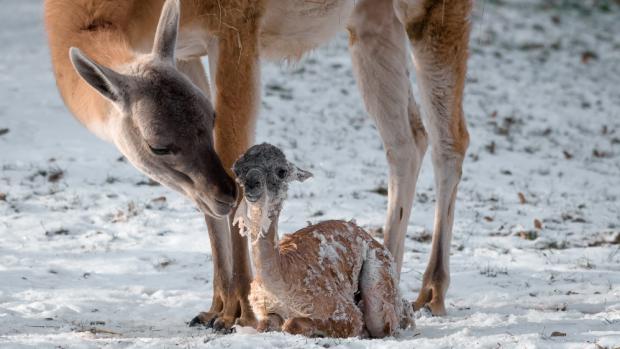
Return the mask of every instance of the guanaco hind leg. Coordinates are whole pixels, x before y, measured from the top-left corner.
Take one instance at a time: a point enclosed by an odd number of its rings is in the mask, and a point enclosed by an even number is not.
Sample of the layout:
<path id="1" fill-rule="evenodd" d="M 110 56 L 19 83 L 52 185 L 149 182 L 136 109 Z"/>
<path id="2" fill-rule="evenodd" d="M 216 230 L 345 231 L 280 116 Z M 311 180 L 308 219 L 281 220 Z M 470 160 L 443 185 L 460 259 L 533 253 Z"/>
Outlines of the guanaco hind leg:
<path id="1" fill-rule="evenodd" d="M 415 304 L 417 308 L 428 306 L 434 315 L 445 315 L 445 295 L 450 281 L 449 268 L 449 258 L 457 187 L 461 177 L 462 165 L 469 139 L 462 110 L 462 103 L 470 25 L 468 20 L 472 4 L 470 0 L 395 0 L 396 12 L 404 26 L 413 48 L 416 70 L 422 98 L 422 105 L 427 119 L 428 133 L 432 147 L 432 157 L 435 176 L 436 200 L 434 229 L 430 259 L 424 274 L 422 288 Z"/>
<path id="2" fill-rule="evenodd" d="M 210 67 L 216 113 L 215 128 L 215 149 L 224 167 L 232 174 L 232 165 L 253 143 L 260 96 L 260 66 L 258 48 L 258 29 L 261 14 L 259 10 L 261 1 L 257 1 L 246 4 L 245 12 L 254 14 L 250 18 L 235 11 L 228 11 L 222 19 L 228 25 L 220 31 L 218 40 L 212 46 L 217 47 L 210 58 Z M 225 291 L 223 311 L 214 322 L 214 327 L 227 329 L 236 323 L 245 326 L 256 326 L 256 321 L 248 299 L 250 284 L 252 278 L 249 259 L 247 240 L 240 235 L 236 226 L 232 226 L 233 212 L 230 216 L 214 224 L 216 236 L 226 236 L 230 243 L 230 249 L 226 250 L 232 268 L 228 278 L 229 282 Z"/>
<path id="3" fill-rule="evenodd" d="M 409 52 L 403 27 L 396 16 L 391 1 L 362 0 L 357 2 L 348 28 L 350 35 L 350 47 L 355 75 L 367 110 L 375 122 L 385 148 L 389 170 L 388 195 L 388 208 L 384 232 L 385 244 L 392 254 L 397 264 L 397 274 L 399 274 L 402 264 L 405 235 L 412 206 L 416 183 L 426 146 L 426 138 L 412 94 L 408 74 Z"/>

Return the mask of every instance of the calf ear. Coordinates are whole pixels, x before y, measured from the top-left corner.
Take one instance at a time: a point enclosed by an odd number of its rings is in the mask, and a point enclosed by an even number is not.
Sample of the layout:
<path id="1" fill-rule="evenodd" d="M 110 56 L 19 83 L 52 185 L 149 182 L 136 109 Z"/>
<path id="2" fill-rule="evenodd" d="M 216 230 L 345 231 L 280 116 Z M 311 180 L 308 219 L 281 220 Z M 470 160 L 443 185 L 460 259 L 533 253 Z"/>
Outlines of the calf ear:
<path id="1" fill-rule="evenodd" d="M 78 49 L 78 48 L 70 47 L 70 59 L 74 68 L 80 77 L 102 95 L 111 101 L 117 103 L 122 103 L 126 102 L 128 83 L 129 78 L 97 63 L 85 55 Z"/>
<path id="2" fill-rule="evenodd" d="M 298 181 L 301 182 L 302 182 L 314 176 L 313 175 L 311 172 L 295 167 L 295 170 L 293 174 L 293 179 Z"/>
<path id="3" fill-rule="evenodd" d="M 231 169 L 237 180 L 239 179 L 239 178 L 242 174 L 242 170 L 241 161 L 243 157 L 242 155 L 240 158 L 236 160 Z"/>
<path id="4" fill-rule="evenodd" d="M 178 30 L 180 11 L 179 0 L 167 0 L 164 5 L 162 11 L 157 28 L 152 53 L 165 61 L 175 64 L 175 60 L 174 55 Z"/>

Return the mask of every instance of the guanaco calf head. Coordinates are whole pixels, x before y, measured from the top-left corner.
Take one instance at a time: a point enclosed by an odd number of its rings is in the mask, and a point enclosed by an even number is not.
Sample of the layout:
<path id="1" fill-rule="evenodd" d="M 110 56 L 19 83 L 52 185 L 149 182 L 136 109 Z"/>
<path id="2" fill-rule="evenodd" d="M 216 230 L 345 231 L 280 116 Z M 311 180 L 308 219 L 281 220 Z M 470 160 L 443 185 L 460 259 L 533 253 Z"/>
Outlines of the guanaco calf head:
<path id="1" fill-rule="evenodd" d="M 179 18 L 179 5 L 177 0 L 168 0 L 164 5 L 157 29 L 152 52 L 139 58 L 124 68 L 122 73 L 99 64 L 86 56 L 77 48 L 70 48 L 70 57 L 75 69 L 84 80 L 114 105 L 111 124 L 114 141 L 120 150 L 132 164 L 157 181 L 190 197 L 204 213 L 218 217 L 228 214 L 236 203 L 236 186 L 223 167 L 213 147 L 213 132 L 215 116 L 214 108 L 204 94 L 184 75 L 176 69 L 175 49 Z"/>
<path id="2" fill-rule="evenodd" d="M 270 205 L 279 204 L 285 199 L 288 188 L 288 183 L 292 181 L 303 181 L 313 176 L 310 172 L 300 169 L 288 161 L 282 151 L 278 148 L 270 144 L 265 143 L 252 146 L 248 151 L 233 164 L 233 171 L 236 176 L 237 181 L 244 190 L 244 199 L 250 204 L 264 203 Z"/>

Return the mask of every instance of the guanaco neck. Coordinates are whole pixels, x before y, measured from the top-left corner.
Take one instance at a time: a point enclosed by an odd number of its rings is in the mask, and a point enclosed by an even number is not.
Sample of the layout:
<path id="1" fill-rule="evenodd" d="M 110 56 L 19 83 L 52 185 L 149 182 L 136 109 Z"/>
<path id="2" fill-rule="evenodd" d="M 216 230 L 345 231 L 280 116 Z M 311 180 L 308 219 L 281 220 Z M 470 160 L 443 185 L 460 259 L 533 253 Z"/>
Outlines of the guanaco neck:
<path id="1" fill-rule="evenodd" d="M 272 288 L 282 289 L 285 285 L 284 279 L 281 268 L 281 263 L 278 242 L 278 222 L 281 209 L 281 204 L 272 205 L 268 204 L 261 207 L 256 206 L 250 207 L 250 213 L 251 227 L 249 232 L 253 264 L 255 269 L 256 276 L 264 285 L 267 289 Z M 269 227 L 265 233 L 262 232 L 263 228 L 262 219 L 264 218 L 262 210 L 269 209 L 267 216 L 270 221 Z"/>

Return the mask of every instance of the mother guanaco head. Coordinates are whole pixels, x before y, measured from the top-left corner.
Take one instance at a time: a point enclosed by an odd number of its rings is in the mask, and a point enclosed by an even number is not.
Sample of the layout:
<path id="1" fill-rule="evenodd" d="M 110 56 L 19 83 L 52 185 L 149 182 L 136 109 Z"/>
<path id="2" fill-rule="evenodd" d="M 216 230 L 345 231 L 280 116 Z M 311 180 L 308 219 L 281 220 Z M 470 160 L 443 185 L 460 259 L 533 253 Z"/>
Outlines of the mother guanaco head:
<path id="1" fill-rule="evenodd" d="M 215 116 L 214 108 L 204 93 L 176 68 L 175 50 L 179 21 L 179 4 L 177 0 L 168 0 L 164 5 L 155 36 L 152 52 L 139 57 L 119 73 L 92 60 L 76 48 L 70 48 L 70 58 L 77 73 L 91 86 L 115 106 L 110 114 L 113 139 L 116 145 L 132 164 L 157 181 L 190 197 L 206 215 L 220 217 L 230 213 L 236 202 L 236 184 L 226 172 L 213 146 L 213 132 Z"/>
<path id="2" fill-rule="evenodd" d="M 266 143 L 251 146 L 233 165 L 233 171 L 237 179 L 237 181 L 244 190 L 244 198 L 251 204 L 262 202 L 271 205 L 281 203 L 286 197 L 289 182 L 294 181 L 303 181 L 313 176 L 310 172 L 300 169 L 288 161 L 282 151 L 273 145 Z"/>

